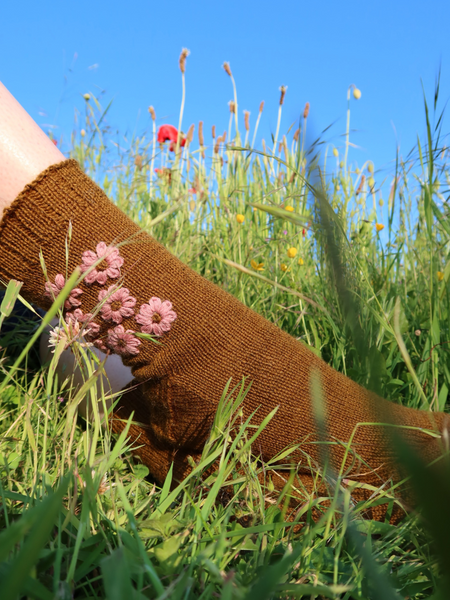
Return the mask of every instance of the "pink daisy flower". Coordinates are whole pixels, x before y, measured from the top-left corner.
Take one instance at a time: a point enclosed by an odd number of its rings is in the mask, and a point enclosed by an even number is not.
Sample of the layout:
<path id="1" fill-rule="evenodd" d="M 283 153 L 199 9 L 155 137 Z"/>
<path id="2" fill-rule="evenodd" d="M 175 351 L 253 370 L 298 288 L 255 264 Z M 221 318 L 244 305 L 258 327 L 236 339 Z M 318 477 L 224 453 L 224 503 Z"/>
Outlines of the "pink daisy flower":
<path id="1" fill-rule="evenodd" d="M 55 283 L 51 283 L 50 281 L 45 283 L 45 289 L 44 296 L 51 298 L 53 300 L 57 298 L 63 288 L 65 284 L 65 279 L 63 275 L 57 274 L 55 278 Z M 78 288 L 74 288 L 70 293 L 64 304 L 65 309 L 70 310 L 71 308 L 81 306 L 81 301 L 77 298 L 84 292 Z"/>
<path id="2" fill-rule="evenodd" d="M 119 250 L 111 246 L 107 246 L 104 242 L 99 242 L 96 247 L 96 252 L 88 250 L 83 253 L 82 260 L 81 271 L 85 272 L 95 263 L 100 259 L 103 259 L 85 278 L 86 283 L 90 284 L 96 282 L 103 286 L 106 282 L 108 277 L 114 279 L 120 277 L 120 269 L 125 260 L 119 254 Z"/>
<path id="3" fill-rule="evenodd" d="M 139 351 L 138 347 L 141 343 L 132 330 L 125 330 L 122 325 L 119 325 L 113 329 L 108 330 L 108 338 L 106 342 L 107 346 L 111 348 L 115 353 L 122 355 L 137 355 Z"/>
<path id="4" fill-rule="evenodd" d="M 140 308 L 140 313 L 134 318 L 141 326 L 141 332 L 149 334 L 153 334 L 158 337 L 169 331 L 171 327 L 171 323 L 176 319 L 177 315 L 172 309 L 172 303 L 167 300 L 162 302 L 160 298 L 152 297 L 147 304 L 143 304 Z"/>
<path id="5" fill-rule="evenodd" d="M 122 288 L 116 289 L 116 286 L 112 285 L 106 290 L 101 290 L 98 296 L 99 301 L 106 300 L 100 310 L 102 317 L 105 321 L 113 321 L 118 324 L 120 324 L 124 317 L 130 317 L 134 315 L 133 307 L 136 305 L 136 298 L 132 297 L 128 289 L 126 288 Z"/>

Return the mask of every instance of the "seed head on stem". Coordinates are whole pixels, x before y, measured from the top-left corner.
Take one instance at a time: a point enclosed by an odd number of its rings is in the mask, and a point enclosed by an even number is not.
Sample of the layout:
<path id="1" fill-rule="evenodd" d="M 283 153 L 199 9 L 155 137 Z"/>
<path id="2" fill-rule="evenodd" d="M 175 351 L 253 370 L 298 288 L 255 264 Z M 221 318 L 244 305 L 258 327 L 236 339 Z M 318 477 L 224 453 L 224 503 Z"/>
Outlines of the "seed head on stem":
<path id="1" fill-rule="evenodd" d="M 293 137 L 294 141 L 298 141 L 300 133 L 300 129 L 298 128 L 295 132 Z"/>
<path id="2" fill-rule="evenodd" d="M 308 102 L 306 102 L 303 115 L 304 119 L 307 119 L 309 114 L 310 107 L 310 103 Z"/>
<path id="3" fill-rule="evenodd" d="M 228 102 L 230 113 L 235 114 L 236 106 L 235 107 L 235 102 L 232 100 L 231 100 Z"/>
<path id="4" fill-rule="evenodd" d="M 263 111 L 264 105 L 264 101 L 261 101 L 255 127 L 253 137 L 251 148 L 255 146 L 256 135 L 257 133 L 260 120 Z"/>
<path id="5" fill-rule="evenodd" d="M 153 106 L 149 106 L 148 111 L 153 121 L 157 120 L 156 119 L 156 116 L 155 111 Z"/>
<path id="6" fill-rule="evenodd" d="M 212 125 L 212 138 L 215 139 L 216 135 L 216 129 L 215 125 Z"/>
<path id="7" fill-rule="evenodd" d="M 283 85 L 279 88 L 281 93 L 280 97 L 280 101 L 279 102 L 280 106 L 282 106 L 284 102 L 285 95 L 288 87 Z"/>
<path id="8" fill-rule="evenodd" d="M 223 67 L 226 73 L 231 77 L 232 77 L 232 73 L 231 71 L 230 64 L 228 62 L 224 62 L 223 65 Z"/>
<path id="9" fill-rule="evenodd" d="M 222 138 L 223 137 L 219 136 L 216 141 L 216 143 L 214 149 L 214 153 L 216 153 L 216 155 L 219 151 L 220 145 L 222 142 Z"/>
<path id="10" fill-rule="evenodd" d="M 203 127 L 203 121 L 200 121 L 199 123 L 198 130 L 198 134 L 199 144 L 201 147 L 204 146 Z"/>
<path id="11" fill-rule="evenodd" d="M 179 59 L 179 66 L 182 74 L 186 73 L 185 72 L 186 58 L 189 56 L 190 52 L 187 48 L 183 48 Z"/>
<path id="12" fill-rule="evenodd" d="M 191 124 L 186 136 L 186 143 L 190 144 L 192 142 L 195 128 L 195 124 Z"/>
<path id="13" fill-rule="evenodd" d="M 248 132 L 250 129 L 249 119 L 250 113 L 249 111 L 245 110 L 244 113 L 244 123 L 246 131 Z"/>
<path id="14" fill-rule="evenodd" d="M 366 178 L 364 174 L 361 177 L 361 179 L 358 187 L 356 191 L 356 195 L 359 195 L 361 192 L 363 188 Z"/>

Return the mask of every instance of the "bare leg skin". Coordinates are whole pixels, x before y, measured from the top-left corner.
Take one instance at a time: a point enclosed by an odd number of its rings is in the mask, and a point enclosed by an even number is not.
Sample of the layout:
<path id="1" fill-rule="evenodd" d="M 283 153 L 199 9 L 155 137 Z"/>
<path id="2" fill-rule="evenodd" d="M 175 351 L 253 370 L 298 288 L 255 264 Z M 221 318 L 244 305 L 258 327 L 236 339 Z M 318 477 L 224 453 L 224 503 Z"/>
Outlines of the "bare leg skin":
<path id="1" fill-rule="evenodd" d="M 5 87 L 0 81 L 0 216 L 27 184 L 32 182 L 42 171 L 51 165 L 61 162 L 66 158 Z"/>
<path id="2" fill-rule="evenodd" d="M 27 184 L 31 183 L 41 172 L 51 165 L 64 161 L 66 158 L 5 87 L 0 81 L 0 219 L 4 209 L 10 205 Z M 109 380 L 104 382 L 104 389 L 116 393 L 132 380 L 131 369 L 122 365 L 119 356 L 110 357 L 107 361 L 105 369 Z M 81 373 L 74 363 L 73 356 L 69 350 L 63 353 L 58 366 L 58 372 L 61 382 L 70 372 L 74 372 L 74 385 L 80 385 L 82 381 Z M 49 358 L 48 341 L 48 331 L 41 338 L 41 359 L 44 363 Z"/>

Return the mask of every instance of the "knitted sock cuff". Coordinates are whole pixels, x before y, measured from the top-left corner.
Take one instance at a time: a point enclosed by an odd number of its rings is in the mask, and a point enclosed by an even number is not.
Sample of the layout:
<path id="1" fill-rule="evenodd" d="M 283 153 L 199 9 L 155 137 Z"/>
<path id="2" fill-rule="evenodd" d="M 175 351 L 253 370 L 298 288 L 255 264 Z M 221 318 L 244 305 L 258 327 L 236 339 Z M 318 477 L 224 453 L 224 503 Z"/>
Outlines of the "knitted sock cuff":
<path id="1" fill-rule="evenodd" d="M 136 332 L 153 335 L 165 342 L 177 316 L 171 302 L 172 294 L 178 295 L 178 303 L 190 323 L 194 324 L 192 296 L 189 290 L 205 288 L 203 280 L 146 234 L 112 203 L 95 183 L 82 172 L 75 160 L 67 160 L 50 167 L 40 174 L 37 179 L 27 186 L 4 213 L 0 228 L 0 278 L 7 281 L 13 278 L 25 282 L 21 293 L 28 299 L 47 310 L 61 289 L 66 280 L 78 265 L 85 271 L 91 267 L 80 287 L 73 290 L 65 304 L 68 316 L 90 326 L 90 336 L 102 350 L 110 349 L 119 353 L 133 367 L 147 363 L 156 349 L 156 344 L 141 341 L 130 332 Z M 48 280 L 44 275 L 39 259 L 41 251 L 45 262 Z M 87 323 L 93 312 L 101 303 L 101 308 L 96 318 Z M 106 259 L 92 271 L 92 264 L 102 257 Z"/>

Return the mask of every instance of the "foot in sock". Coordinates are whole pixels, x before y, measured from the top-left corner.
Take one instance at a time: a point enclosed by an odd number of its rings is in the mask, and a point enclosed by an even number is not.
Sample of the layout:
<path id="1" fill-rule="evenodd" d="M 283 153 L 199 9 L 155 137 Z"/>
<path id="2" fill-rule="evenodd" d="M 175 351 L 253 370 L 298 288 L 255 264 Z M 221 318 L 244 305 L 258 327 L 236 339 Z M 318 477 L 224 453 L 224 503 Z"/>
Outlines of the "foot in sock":
<path id="1" fill-rule="evenodd" d="M 198 456 L 208 435 L 220 398 L 229 378 L 235 386 L 244 378 L 251 386 L 244 402 L 244 417 L 254 414 L 253 422 L 258 423 L 277 407 L 276 414 L 259 438 L 254 451 L 264 460 L 271 459 L 291 444 L 300 444 L 295 457 L 301 473 L 306 469 L 305 454 L 319 462 L 318 445 L 310 390 L 312 373 L 319 378 L 325 405 L 327 434 L 330 441 L 332 463 L 337 470 L 345 459 L 346 478 L 377 487 L 388 480 L 397 481 L 400 476 L 395 466 L 390 444 L 389 428 L 369 423 L 390 423 L 441 432 L 447 427 L 447 415 L 414 410 L 390 403 L 372 394 L 328 366 L 305 346 L 243 305 L 228 293 L 199 276 L 167 251 L 123 214 L 81 170 L 75 161 L 68 160 L 49 167 L 27 186 L 5 212 L 0 227 L 0 277 L 5 280 L 13 278 L 24 282 L 22 292 L 28 299 L 45 308 L 49 307 L 66 279 L 77 266 L 88 274 L 66 302 L 66 319 L 74 325 L 84 325 L 92 341 L 102 350 L 115 351 L 131 369 L 138 386 L 123 396 L 112 426 L 117 432 L 122 426 L 119 417 L 127 418 L 133 410 L 140 425 L 132 430 L 146 444 L 139 452 L 155 478 L 162 483 L 173 461 L 176 478 L 182 478 L 189 470 L 188 455 Z M 422 431 L 407 429 L 407 440 L 420 449 L 422 457 L 430 462 L 442 453 L 441 440 Z M 70 223 L 71 235 L 67 273 L 65 246 Z M 135 332 L 153 335 L 160 343 L 136 337 Z M 41 249 L 45 262 L 48 280 L 44 277 L 39 259 Z M 344 445 L 351 440 L 352 450 L 347 457 Z"/>

